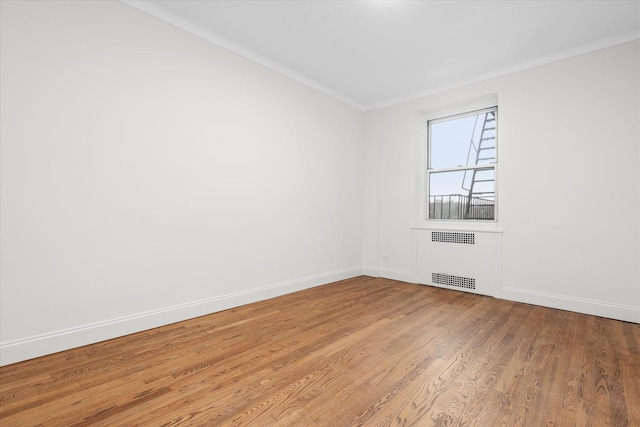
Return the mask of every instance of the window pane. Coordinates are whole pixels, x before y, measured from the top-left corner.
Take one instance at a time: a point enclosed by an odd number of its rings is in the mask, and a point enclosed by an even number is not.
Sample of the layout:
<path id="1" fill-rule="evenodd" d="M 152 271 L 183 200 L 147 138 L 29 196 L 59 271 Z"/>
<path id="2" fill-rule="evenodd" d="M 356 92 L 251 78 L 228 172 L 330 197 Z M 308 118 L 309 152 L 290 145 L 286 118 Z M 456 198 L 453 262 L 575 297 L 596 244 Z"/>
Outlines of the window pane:
<path id="1" fill-rule="evenodd" d="M 429 219 L 489 220 L 495 220 L 495 170 L 491 168 L 486 168 L 462 171 L 434 172 L 429 173 Z"/>
<path id="2" fill-rule="evenodd" d="M 495 110 L 490 110 L 471 115 L 438 121 L 429 122 L 430 152 L 429 169 L 448 168 L 462 166 L 470 166 L 480 164 L 489 164 L 496 161 L 495 143 L 496 139 L 496 121 Z"/>

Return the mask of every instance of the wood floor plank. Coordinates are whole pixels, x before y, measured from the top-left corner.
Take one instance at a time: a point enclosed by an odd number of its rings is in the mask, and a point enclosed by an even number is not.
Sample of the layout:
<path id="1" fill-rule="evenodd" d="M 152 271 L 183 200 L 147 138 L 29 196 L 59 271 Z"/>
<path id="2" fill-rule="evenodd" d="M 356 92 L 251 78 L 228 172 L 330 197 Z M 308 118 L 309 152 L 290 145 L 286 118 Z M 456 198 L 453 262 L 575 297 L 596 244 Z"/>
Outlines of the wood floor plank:
<path id="1" fill-rule="evenodd" d="M 496 299 L 468 293 L 377 278 L 359 277 L 220 312 L 132 335 L 0 368 L 0 425 L 5 426 L 243 426 L 549 426 L 640 426 L 640 325 Z"/>

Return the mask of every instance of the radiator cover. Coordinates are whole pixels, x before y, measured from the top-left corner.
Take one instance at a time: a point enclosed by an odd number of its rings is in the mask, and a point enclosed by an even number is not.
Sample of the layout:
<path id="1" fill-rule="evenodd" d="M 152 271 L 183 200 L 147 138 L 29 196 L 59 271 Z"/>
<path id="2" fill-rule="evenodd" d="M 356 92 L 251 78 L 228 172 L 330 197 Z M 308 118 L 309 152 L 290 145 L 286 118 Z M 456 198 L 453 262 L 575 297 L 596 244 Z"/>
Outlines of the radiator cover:
<path id="1" fill-rule="evenodd" d="M 500 288 L 501 248 L 502 234 L 494 231 L 447 231 L 428 229 L 414 229 L 415 255 L 415 270 L 418 283 L 486 295 L 496 296 Z"/>

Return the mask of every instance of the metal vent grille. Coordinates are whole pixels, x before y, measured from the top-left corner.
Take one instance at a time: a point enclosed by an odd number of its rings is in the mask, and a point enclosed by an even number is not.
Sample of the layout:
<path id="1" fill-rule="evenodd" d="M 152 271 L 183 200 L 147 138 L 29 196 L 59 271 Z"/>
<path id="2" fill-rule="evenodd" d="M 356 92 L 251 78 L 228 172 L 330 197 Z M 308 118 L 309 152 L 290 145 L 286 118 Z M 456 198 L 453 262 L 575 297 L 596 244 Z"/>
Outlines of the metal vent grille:
<path id="1" fill-rule="evenodd" d="M 468 289 L 475 289 L 475 278 L 470 278 L 446 274 L 444 273 L 432 273 L 432 283 L 463 288 Z"/>
<path id="2" fill-rule="evenodd" d="M 459 244 L 475 244 L 475 233 L 447 232 L 440 232 L 432 231 L 432 242 L 456 243 Z"/>

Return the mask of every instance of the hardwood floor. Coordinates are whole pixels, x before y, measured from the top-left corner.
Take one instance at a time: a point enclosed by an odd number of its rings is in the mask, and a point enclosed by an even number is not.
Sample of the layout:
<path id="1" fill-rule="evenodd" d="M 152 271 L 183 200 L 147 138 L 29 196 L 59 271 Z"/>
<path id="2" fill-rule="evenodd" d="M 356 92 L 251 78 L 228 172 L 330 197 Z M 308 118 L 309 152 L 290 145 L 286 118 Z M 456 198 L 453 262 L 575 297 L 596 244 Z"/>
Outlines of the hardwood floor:
<path id="1" fill-rule="evenodd" d="M 362 276 L 160 328 L 0 368 L 0 426 L 21 426 L 280 426 L 546 426 L 640 426 L 640 325 L 502 300 L 455 291 Z"/>

